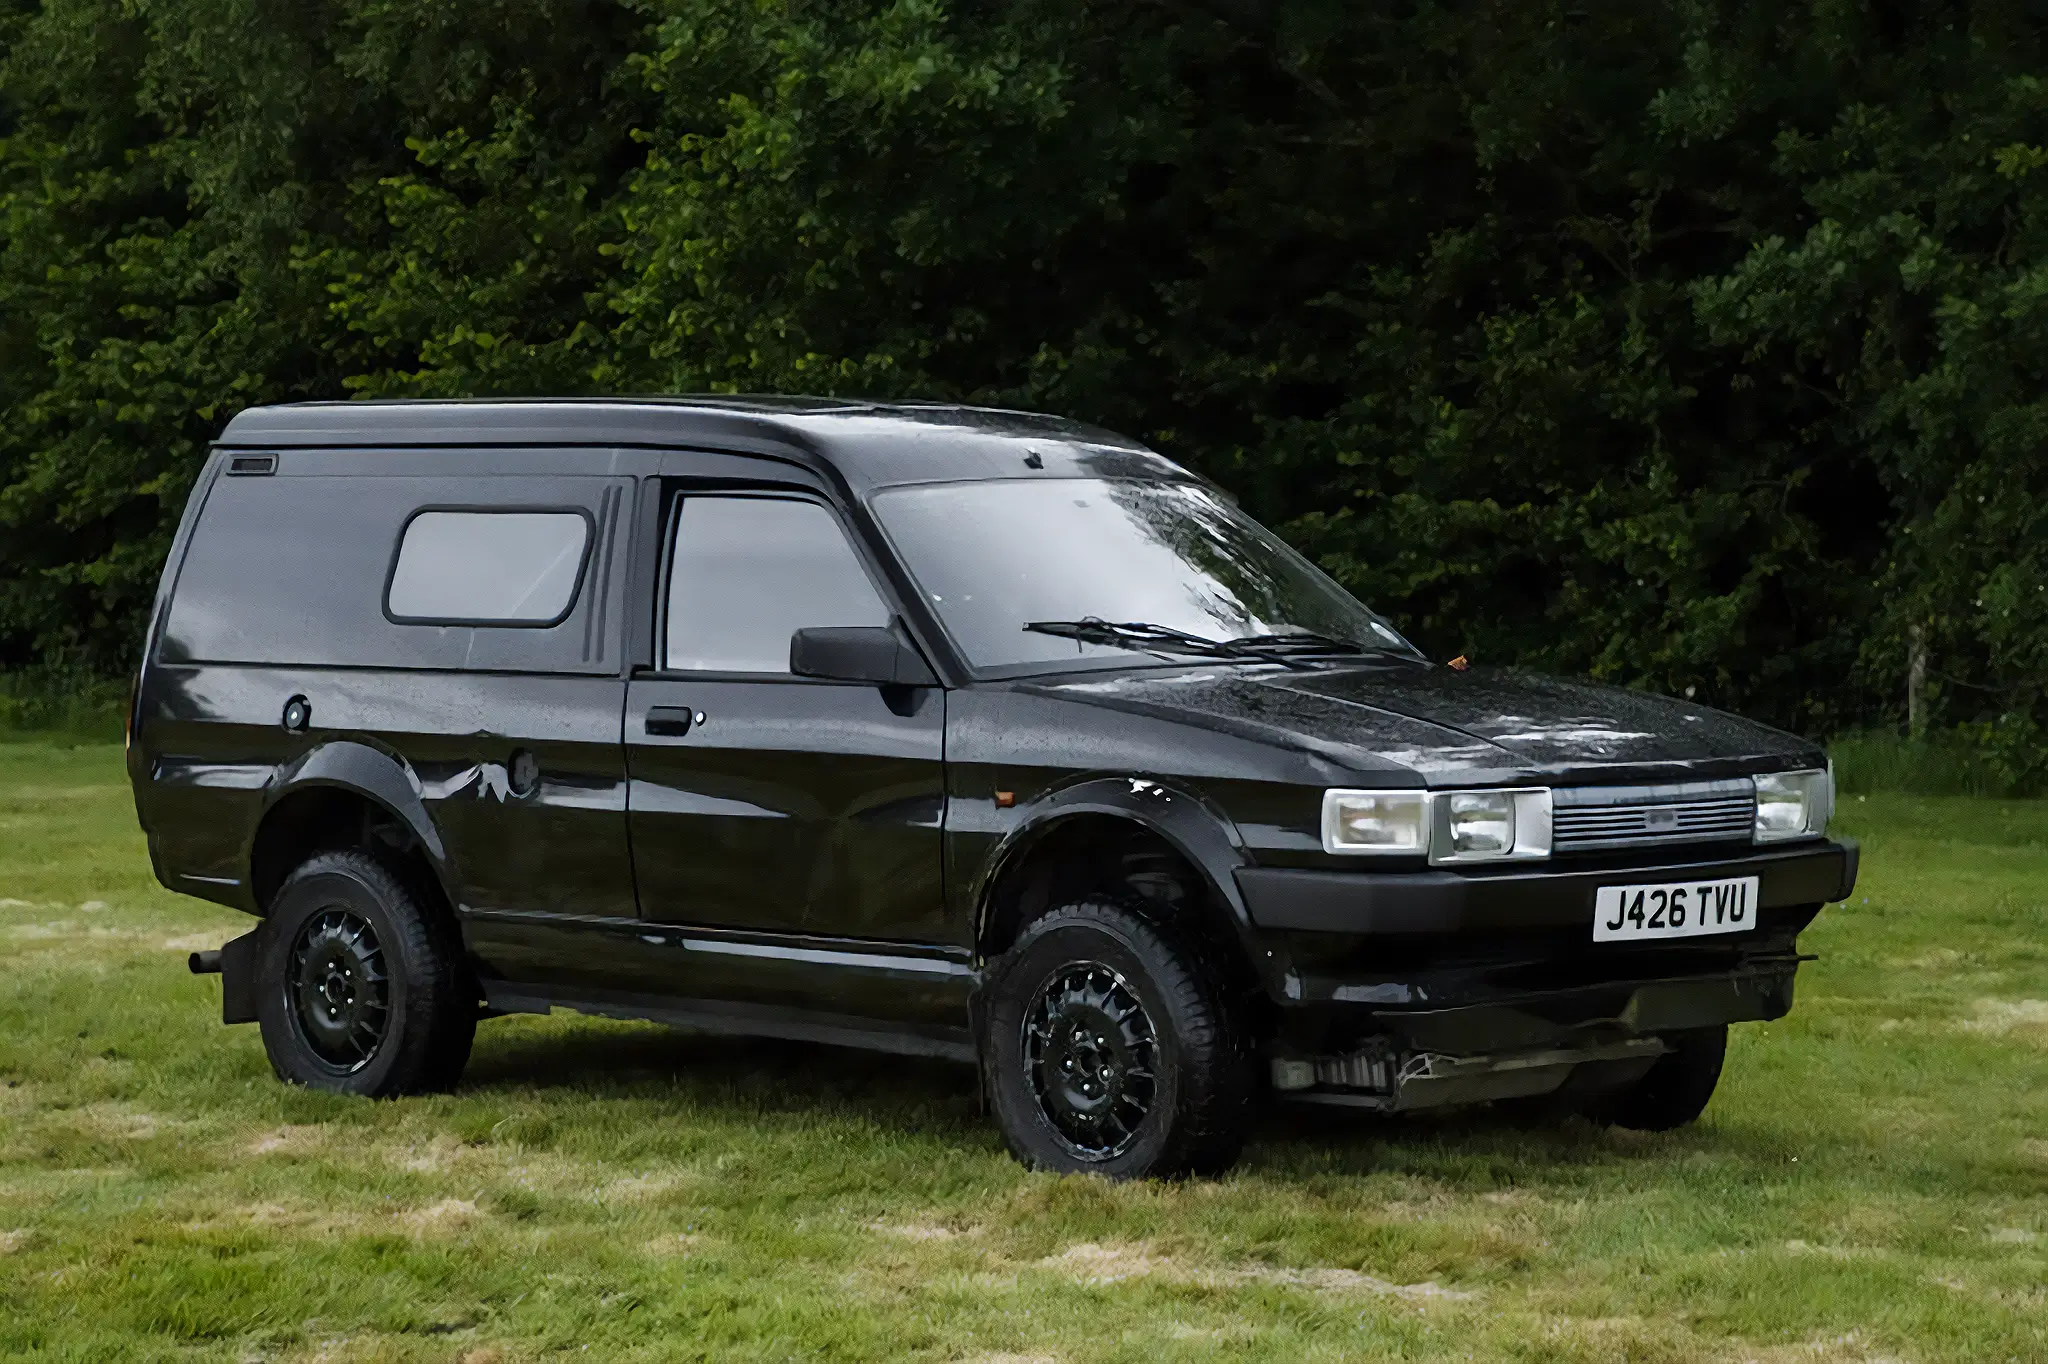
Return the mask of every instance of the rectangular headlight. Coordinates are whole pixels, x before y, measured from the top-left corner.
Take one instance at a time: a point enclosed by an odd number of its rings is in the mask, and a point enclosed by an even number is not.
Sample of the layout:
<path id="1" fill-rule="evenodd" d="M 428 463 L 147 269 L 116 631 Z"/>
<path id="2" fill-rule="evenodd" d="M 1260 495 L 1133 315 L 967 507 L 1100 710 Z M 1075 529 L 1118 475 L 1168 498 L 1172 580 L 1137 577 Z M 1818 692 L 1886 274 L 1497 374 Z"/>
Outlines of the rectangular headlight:
<path id="1" fill-rule="evenodd" d="M 1832 812 L 1833 796 L 1831 771 L 1825 769 L 1810 769 L 1755 776 L 1756 806 L 1753 839 L 1759 843 L 1781 841 L 1824 834 Z"/>
<path id="2" fill-rule="evenodd" d="M 1327 852 L 1349 854 L 1418 855 L 1427 851 L 1429 841 L 1428 800 L 1426 792 L 1379 792 L 1331 790 L 1325 792 L 1322 817 L 1323 842 Z"/>
<path id="3" fill-rule="evenodd" d="M 1478 793 L 1449 793 L 1440 798 L 1445 803 L 1449 850 L 1454 854 L 1484 856 L 1502 856 L 1512 851 L 1515 841 L 1515 803 L 1510 792 L 1482 792 Z"/>
<path id="4" fill-rule="evenodd" d="M 1433 864 L 1547 858 L 1551 847 L 1552 799 L 1547 787 L 1498 791 L 1445 792 L 1329 790 L 1324 794 L 1322 826 L 1324 848 L 1331 853 L 1352 855 L 1427 856 Z"/>

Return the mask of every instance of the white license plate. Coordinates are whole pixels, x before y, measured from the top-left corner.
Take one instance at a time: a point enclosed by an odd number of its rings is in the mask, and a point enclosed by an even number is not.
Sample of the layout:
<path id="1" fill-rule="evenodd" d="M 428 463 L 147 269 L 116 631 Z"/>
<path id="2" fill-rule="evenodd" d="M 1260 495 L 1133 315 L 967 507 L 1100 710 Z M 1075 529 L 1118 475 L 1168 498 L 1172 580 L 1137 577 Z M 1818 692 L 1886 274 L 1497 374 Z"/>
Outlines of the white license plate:
<path id="1" fill-rule="evenodd" d="M 1752 928 L 1756 921 L 1759 877 L 1643 885 L 1599 887 L 1596 891 L 1593 938 L 1595 942 L 1652 940 L 1740 932 Z"/>

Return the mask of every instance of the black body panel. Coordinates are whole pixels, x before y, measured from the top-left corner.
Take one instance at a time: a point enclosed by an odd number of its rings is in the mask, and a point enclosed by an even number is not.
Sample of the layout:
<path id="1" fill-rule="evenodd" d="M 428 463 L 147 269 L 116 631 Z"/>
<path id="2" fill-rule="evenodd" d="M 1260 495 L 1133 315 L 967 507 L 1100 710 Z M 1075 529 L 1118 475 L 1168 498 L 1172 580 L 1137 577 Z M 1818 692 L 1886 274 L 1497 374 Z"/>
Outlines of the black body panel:
<path id="1" fill-rule="evenodd" d="M 972 1058 L 974 996 L 1033 866 L 1086 833 L 1125 829 L 1184 868 L 1187 884 L 1150 904 L 1160 917 L 1214 913 L 1201 929 L 1233 951 L 1279 1046 L 1325 1050 L 1384 1035 L 1416 1049 L 1470 1054 L 1777 1016 L 1790 1006 L 1800 929 L 1855 882 L 1855 845 L 1823 841 L 1586 851 L 1489 871 L 1333 855 L 1322 842 L 1323 791 L 1646 786 L 1748 778 L 1825 764 L 1815 744 L 1688 702 L 1582 683 L 1435 667 L 1394 650 L 1305 660 L 1167 657 L 1002 678 L 971 669 L 874 520 L 870 494 L 910 483 L 1026 479 L 1200 480 L 1127 438 L 1051 417 L 945 406 L 780 399 L 305 404 L 239 414 L 197 485 L 166 567 L 138 684 L 129 771 L 160 880 L 261 916 L 280 852 L 304 844 L 308 811 L 359 810 L 444 898 L 490 1005 L 506 1012 L 559 1006 L 693 1026 Z M 828 503 L 932 686 L 661 670 L 667 534 L 676 497 L 766 490 Z M 405 519 L 425 508 L 574 509 L 591 528 L 571 605 L 554 625 L 415 624 L 388 611 L 385 595 Z M 1644 949 L 1589 941 L 1597 885 L 1753 873 L 1762 879 L 1761 921 L 1752 932 Z M 273 457 L 229 474 L 229 452 Z"/>
<path id="2" fill-rule="evenodd" d="M 1787 734 L 1692 703 L 1626 690 L 1488 670 L 1421 669 L 1393 662 L 1329 666 L 1312 672 L 1199 669 L 1136 673 L 1037 684 L 1048 695 L 1250 738 L 1320 757 L 1361 779 L 1352 784 L 1394 786 L 1484 786 L 1689 780 L 1813 765 L 1820 750 Z"/>
<path id="3" fill-rule="evenodd" d="M 908 714 L 893 712 L 878 687 L 815 681 L 660 676 L 633 680 L 628 707 L 631 829 L 644 918 L 658 922 L 790 933 L 823 933 L 886 941 L 941 942 L 947 939 L 942 876 L 944 697 L 936 688 L 917 689 Z M 647 717 L 662 706 L 692 713 L 687 733 L 650 734 Z"/>

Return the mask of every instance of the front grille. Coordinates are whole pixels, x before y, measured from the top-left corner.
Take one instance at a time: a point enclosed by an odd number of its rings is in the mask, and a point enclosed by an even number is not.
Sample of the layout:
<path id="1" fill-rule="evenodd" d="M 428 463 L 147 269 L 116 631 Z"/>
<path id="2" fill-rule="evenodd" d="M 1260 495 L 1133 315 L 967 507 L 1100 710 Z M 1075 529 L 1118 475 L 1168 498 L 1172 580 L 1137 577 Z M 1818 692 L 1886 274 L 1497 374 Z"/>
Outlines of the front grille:
<path id="1" fill-rule="evenodd" d="M 1743 779 L 1650 786 L 1560 788 L 1554 791 L 1553 852 L 1593 851 L 1720 841 L 1750 841 L 1754 826 L 1755 798 L 1753 781 Z"/>

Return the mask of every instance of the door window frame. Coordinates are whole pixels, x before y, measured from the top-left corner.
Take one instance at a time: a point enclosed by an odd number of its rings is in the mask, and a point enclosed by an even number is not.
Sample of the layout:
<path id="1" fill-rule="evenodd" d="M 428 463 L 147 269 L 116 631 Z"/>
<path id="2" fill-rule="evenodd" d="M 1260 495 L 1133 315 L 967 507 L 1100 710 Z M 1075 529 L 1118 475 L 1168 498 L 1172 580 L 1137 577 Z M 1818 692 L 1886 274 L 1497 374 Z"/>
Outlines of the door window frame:
<path id="1" fill-rule="evenodd" d="M 839 686 L 867 686 L 872 684 L 803 676 L 784 670 L 776 672 L 673 668 L 667 664 L 668 624 L 674 560 L 684 505 L 690 499 L 740 499 L 810 503 L 823 509 L 838 529 L 876 597 L 890 617 L 890 626 L 900 625 L 902 610 L 886 580 L 879 576 L 860 537 L 856 535 L 840 508 L 829 498 L 805 487 L 684 484 L 665 493 L 654 600 L 655 618 L 653 624 L 654 664 L 647 674 L 648 678 Z"/>

